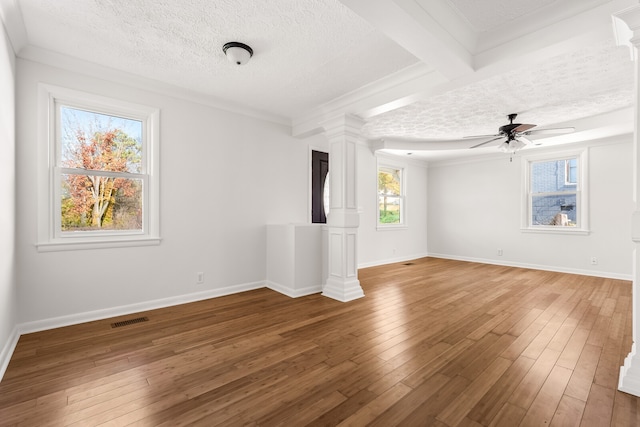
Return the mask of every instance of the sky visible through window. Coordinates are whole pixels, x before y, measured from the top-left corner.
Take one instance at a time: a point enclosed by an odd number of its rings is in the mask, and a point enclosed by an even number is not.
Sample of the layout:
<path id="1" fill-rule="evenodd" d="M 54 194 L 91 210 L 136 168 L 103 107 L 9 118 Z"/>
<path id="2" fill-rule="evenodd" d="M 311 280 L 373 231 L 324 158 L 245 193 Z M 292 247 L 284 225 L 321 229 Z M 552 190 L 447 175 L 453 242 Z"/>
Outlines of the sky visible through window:
<path id="1" fill-rule="evenodd" d="M 140 120 L 131 119 L 88 111 L 65 106 L 61 106 L 60 111 L 61 115 L 62 161 L 67 161 L 76 154 L 79 142 L 77 135 L 78 131 L 82 131 L 89 138 L 97 132 L 103 132 L 109 130 L 119 129 L 130 138 L 136 141 L 136 150 L 141 153 L 142 147 L 142 138 L 143 126 Z M 141 172 L 139 164 L 131 164 L 128 166 L 129 172 L 137 173 Z"/>

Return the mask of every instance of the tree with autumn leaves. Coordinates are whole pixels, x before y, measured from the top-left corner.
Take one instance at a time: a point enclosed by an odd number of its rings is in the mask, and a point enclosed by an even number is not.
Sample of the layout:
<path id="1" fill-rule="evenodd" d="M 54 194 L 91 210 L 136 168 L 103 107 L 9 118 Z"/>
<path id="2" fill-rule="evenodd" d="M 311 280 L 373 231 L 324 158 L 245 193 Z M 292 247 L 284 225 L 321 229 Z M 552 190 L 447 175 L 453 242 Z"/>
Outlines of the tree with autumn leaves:
<path id="1" fill-rule="evenodd" d="M 63 175 L 62 214 L 62 230 L 93 229 L 140 229 L 142 218 L 141 194 L 142 188 L 140 179 L 123 178 L 109 172 L 140 172 L 141 155 L 139 142 L 120 129 L 116 127 L 88 132 L 80 127 L 76 127 L 71 135 L 67 135 L 67 142 L 62 163 L 63 168 L 68 172 Z"/>
<path id="2" fill-rule="evenodd" d="M 400 189 L 400 178 L 397 171 L 382 169 L 378 171 L 378 193 L 380 198 L 382 199 L 380 209 L 380 223 L 395 223 L 399 222 L 399 205 L 398 205 L 393 209 L 389 209 L 388 198 L 391 198 L 399 203 Z"/>

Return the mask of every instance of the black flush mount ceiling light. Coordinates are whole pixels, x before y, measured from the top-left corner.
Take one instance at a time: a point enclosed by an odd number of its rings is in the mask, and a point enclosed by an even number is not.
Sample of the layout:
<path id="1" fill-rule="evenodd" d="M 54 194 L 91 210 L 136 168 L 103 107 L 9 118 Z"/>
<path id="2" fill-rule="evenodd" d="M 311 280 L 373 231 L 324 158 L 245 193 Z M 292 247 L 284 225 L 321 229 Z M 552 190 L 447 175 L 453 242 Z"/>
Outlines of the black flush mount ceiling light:
<path id="1" fill-rule="evenodd" d="M 245 44 L 238 42 L 229 42 L 224 44 L 223 51 L 229 60 L 234 63 L 238 65 L 242 65 L 246 64 L 253 55 L 253 51 L 251 47 Z"/>

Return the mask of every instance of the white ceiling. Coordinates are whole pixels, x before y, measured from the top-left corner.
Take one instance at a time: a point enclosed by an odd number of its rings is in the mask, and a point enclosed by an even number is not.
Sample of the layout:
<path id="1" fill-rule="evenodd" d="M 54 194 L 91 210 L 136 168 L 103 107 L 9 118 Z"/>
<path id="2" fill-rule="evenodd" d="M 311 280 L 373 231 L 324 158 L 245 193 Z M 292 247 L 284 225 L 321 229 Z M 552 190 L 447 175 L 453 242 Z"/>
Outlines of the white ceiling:
<path id="1" fill-rule="evenodd" d="M 337 114 L 353 114 L 365 119 L 364 136 L 401 152 L 411 151 L 418 157 L 437 159 L 494 152 L 495 147 L 468 150 L 469 140 L 459 141 L 463 136 L 495 133 L 509 113 L 519 113 L 518 122 L 536 124 L 540 127 L 577 126 L 575 137 L 562 139 L 568 142 L 632 131 L 633 120 L 629 112 L 633 105 L 633 68 L 628 49 L 615 45 L 610 14 L 636 4 L 637 0 L 275 0 L 260 2 L 252 0 L 90 0 L 1 0 L 2 16 L 18 56 L 34 60 L 63 62 L 73 58 L 198 94 L 270 120 L 292 124 L 292 134 L 301 137 L 319 131 L 321 122 Z M 221 46 L 230 40 L 249 44 L 255 52 L 249 64 L 239 67 L 226 60 Z"/>

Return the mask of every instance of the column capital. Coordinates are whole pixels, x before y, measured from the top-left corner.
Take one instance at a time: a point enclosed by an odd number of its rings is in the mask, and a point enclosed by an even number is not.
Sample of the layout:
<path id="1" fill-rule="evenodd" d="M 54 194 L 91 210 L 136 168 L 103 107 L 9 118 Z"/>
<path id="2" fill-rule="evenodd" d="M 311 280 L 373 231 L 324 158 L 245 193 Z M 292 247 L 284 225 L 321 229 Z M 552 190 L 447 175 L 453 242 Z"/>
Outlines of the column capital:
<path id="1" fill-rule="evenodd" d="M 636 52 L 634 48 L 640 47 L 640 4 L 633 6 L 612 14 L 613 27 L 616 44 L 620 46 L 626 46 L 630 48 L 631 52 L 631 59 L 636 61 Z"/>
<path id="2" fill-rule="evenodd" d="M 330 139 L 342 136 L 360 139 L 361 137 L 361 130 L 365 123 L 364 120 L 354 115 L 345 114 L 323 121 L 321 125 L 327 137 Z"/>

